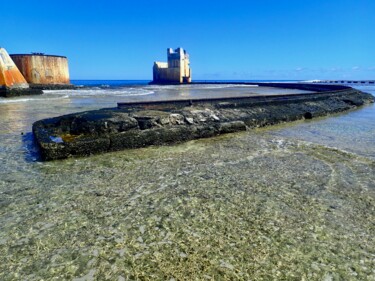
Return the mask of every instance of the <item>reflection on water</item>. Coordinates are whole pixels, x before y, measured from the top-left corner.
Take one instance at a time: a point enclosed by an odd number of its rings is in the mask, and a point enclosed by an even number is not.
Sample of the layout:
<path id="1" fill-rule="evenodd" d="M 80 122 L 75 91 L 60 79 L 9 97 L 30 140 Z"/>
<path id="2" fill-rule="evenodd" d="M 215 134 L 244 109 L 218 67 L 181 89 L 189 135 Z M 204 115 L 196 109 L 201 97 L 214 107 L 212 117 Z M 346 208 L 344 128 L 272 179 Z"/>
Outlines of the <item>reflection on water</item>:
<path id="1" fill-rule="evenodd" d="M 374 105 L 332 117 L 201 140 L 165 147 L 154 147 L 51 162 L 37 162 L 30 132 L 32 123 L 39 119 L 82 110 L 114 106 L 119 96 L 71 95 L 67 98 L 14 103 L 0 103 L 0 280 L 49 280 L 53 278 L 64 280 L 172 280 L 192 279 L 235 280 L 366 280 L 375 276 L 374 268 L 375 222 Z M 47 92 L 46 98 L 55 98 L 60 94 Z"/>

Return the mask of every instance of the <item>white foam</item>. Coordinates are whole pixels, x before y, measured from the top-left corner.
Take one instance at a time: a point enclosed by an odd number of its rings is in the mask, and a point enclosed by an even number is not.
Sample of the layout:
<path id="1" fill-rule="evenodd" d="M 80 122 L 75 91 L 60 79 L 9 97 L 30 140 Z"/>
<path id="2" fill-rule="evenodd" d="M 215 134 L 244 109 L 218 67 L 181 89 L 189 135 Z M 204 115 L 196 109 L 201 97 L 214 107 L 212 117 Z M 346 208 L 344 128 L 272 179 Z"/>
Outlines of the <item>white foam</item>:
<path id="1" fill-rule="evenodd" d="M 300 81 L 303 83 L 320 83 L 321 81 L 322 80 L 312 79 L 314 80 L 310 80 Z"/>
<path id="2" fill-rule="evenodd" d="M 44 91 L 45 94 L 50 95 L 65 95 L 77 97 L 98 96 L 139 96 L 150 95 L 156 93 L 153 91 L 148 89 L 138 88 L 123 88 L 107 89 L 109 88 L 104 89 L 95 87 L 96 88 L 91 88 L 71 90 L 48 90 Z"/>
<path id="3" fill-rule="evenodd" d="M 223 84 L 221 85 L 200 85 L 203 87 L 199 87 L 196 89 L 219 89 L 232 88 L 236 88 L 241 87 L 246 88 L 251 87 L 249 88 L 258 87 L 258 85 L 254 85 L 238 84 Z"/>
<path id="4" fill-rule="evenodd" d="M 70 97 L 67 95 L 64 96 L 56 98 L 20 98 L 0 98 L 0 104 L 17 103 L 27 102 L 34 101 L 41 101 L 56 100 L 68 98 Z"/>
<path id="5" fill-rule="evenodd" d="M 257 85 L 235 84 L 186 84 L 182 85 L 154 85 L 146 86 L 145 89 L 149 89 L 154 90 L 159 92 L 160 91 L 170 90 L 174 91 L 195 90 L 213 90 L 217 89 L 218 90 L 222 89 L 235 88 L 254 88 L 259 86 Z"/>

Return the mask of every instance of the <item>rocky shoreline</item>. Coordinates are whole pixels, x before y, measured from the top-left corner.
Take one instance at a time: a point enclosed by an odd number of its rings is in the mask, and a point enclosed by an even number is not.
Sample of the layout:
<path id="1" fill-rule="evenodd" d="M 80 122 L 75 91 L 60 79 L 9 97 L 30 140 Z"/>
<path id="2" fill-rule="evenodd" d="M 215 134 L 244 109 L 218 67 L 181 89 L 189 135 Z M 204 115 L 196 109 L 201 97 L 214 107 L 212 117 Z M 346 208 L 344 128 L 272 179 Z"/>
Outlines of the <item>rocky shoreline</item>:
<path id="1" fill-rule="evenodd" d="M 214 99 L 147 102 L 119 104 L 118 108 L 110 108 L 76 113 L 38 121 L 33 124 L 33 133 L 40 148 L 42 160 L 51 160 L 67 158 L 73 156 L 87 156 L 93 154 L 154 145 L 164 145 L 229 133 L 286 122 L 304 119 L 309 119 L 330 114 L 349 110 L 375 101 L 373 96 L 348 87 L 340 87 L 340 89 L 331 88 L 327 89 L 316 89 L 317 93 L 310 94 L 248 97 L 233 97 Z"/>
<path id="2" fill-rule="evenodd" d="M 0 97 L 4 97 L 5 98 L 21 96 L 28 95 L 39 95 L 43 94 L 43 91 L 41 89 L 27 88 L 9 88 L 5 87 L 0 89 Z"/>
<path id="3" fill-rule="evenodd" d="M 78 88 L 74 85 L 70 84 L 29 84 L 29 88 L 10 88 L 6 87 L 0 88 L 0 97 L 5 97 L 5 98 L 21 96 L 34 95 L 41 95 L 43 94 L 43 90 L 73 90 Z"/>

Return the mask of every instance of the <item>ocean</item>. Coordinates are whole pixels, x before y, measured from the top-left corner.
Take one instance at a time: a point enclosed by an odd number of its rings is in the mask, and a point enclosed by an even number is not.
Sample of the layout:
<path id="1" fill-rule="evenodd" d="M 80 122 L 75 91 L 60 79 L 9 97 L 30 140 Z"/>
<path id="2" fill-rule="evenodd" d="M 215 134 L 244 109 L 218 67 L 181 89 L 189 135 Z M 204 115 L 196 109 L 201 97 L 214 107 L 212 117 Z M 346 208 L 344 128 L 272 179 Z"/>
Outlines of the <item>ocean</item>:
<path id="1" fill-rule="evenodd" d="M 259 89 L 238 85 L 199 85 L 165 86 L 147 85 L 147 81 L 76 81 L 79 90 L 45 91 L 44 95 L 0 99 L 0 280 L 278 280 L 375 280 L 375 104 L 369 105 L 359 109 L 326 117 L 289 123 L 168 146 L 150 147 L 58 161 L 41 162 L 31 132 L 32 123 L 41 119 L 75 112 L 117 106 L 116 102 L 176 97 L 195 97 L 214 94 L 225 95 L 234 93 L 259 94 Z M 375 87 L 371 85 L 357 85 L 358 89 L 375 95 Z"/>

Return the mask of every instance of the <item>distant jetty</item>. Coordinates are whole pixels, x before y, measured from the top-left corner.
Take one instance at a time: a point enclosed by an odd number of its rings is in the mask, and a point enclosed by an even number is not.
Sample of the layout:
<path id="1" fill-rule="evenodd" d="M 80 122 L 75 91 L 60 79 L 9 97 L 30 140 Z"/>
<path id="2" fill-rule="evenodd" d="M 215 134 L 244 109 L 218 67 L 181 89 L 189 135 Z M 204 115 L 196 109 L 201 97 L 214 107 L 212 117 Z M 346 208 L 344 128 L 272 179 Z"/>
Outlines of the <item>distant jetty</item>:
<path id="1" fill-rule="evenodd" d="M 375 80 L 313 80 L 309 81 L 305 81 L 307 82 L 316 83 L 331 84 L 335 84 L 352 85 L 350 84 L 357 85 L 368 85 L 375 84 Z"/>
<path id="2" fill-rule="evenodd" d="M 47 160 L 61 159 L 73 156 L 87 156 L 93 154 L 152 145 L 160 145 L 176 143 L 194 139 L 203 138 L 286 122 L 304 119 L 309 119 L 349 110 L 374 102 L 374 96 L 345 86 L 315 84 L 309 83 L 249 83 L 254 85 L 288 89 L 299 89 L 313 91 L 313 93 L 260 96 L 232 96 L 217 98 L 120 103 L 117 108 L 88 111 L 51 118 L 38 121 L 33 124 L 33 133 L 40 148 L 42 159 Z"/>

